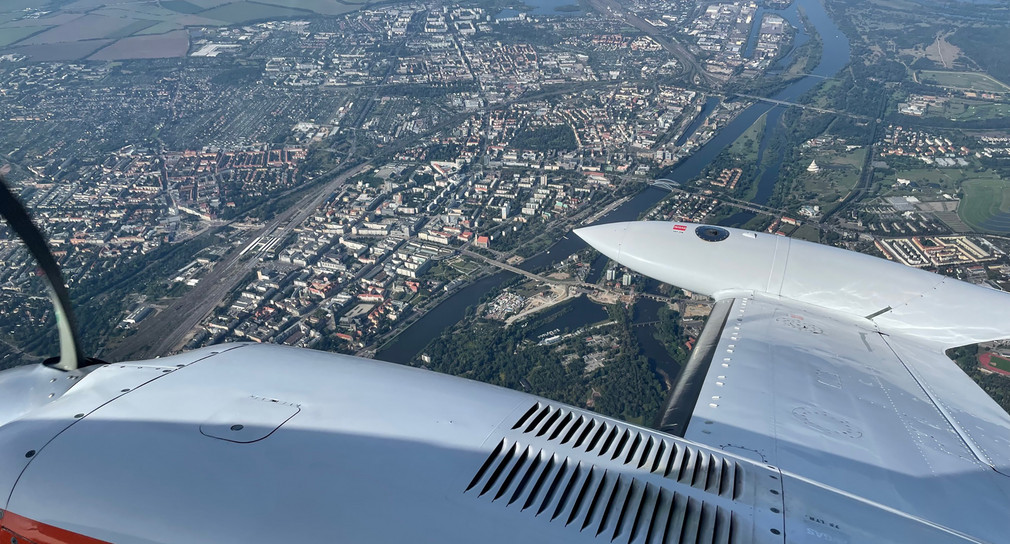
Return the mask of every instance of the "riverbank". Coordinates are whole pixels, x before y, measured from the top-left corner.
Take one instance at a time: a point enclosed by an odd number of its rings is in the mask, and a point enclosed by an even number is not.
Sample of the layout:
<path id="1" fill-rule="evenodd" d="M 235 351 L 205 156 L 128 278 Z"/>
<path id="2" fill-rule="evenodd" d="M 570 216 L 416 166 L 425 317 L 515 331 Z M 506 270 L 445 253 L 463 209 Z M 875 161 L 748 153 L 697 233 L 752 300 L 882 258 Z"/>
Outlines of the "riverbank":
<path id="1" fill-rule="evenodd" d="M 582 293 L 572 293 L 572 288 L 567 286 L 554 285 L 550 287 L 551 295 L 547 296 L 539 294 L 529 298 L 521 311 L 506 318 L 504 322 L 507 327 L 511 325 L 541 311 L 545 310 L 582 295 Z"/>
<path id="2" fill-rule="evenodd" d="M 501 272 L 481 279 L 458 290 L 396 337 L 395 341 L 386 343 L 375 355 L 379 358 L 404 363 L 408 362 L 445 329 L 463 318 L 467 307 L 475 304 L 489 291 L 513 276 L 510 272 Z M 777 100 L 793 101 L 838 72 L 849 62 L 849 45 L 847 39 L 830 19 L 819 0 L 798 0 L 786 10 L 775 10 L 805 34 L 797 9 L 802 6 L 808 20 L 823 40 L 823 57 L 811 74 L 797 80 L 772 97 Z M 717 156 L 766 113 L 770 113 L 766 120 L 762 143 L 773 136 L 784 107 L 758 102 L 746 108 L 689 157 L 661 173 L 661 177 L 684 183 L 697 178 Z M 635 220 L 666 196 L 669 192 L 653 187 L 646 187 L 641 190 L 607 206 L 603 211 L 589 215 L 584 224 Z M 568 234 L 545 251 L 526 259 L 519 268 L 526 270 L 538 270 L 561 260 L 586 247 L 581 238 Z M 771 196 L 782 163 L 773 161 L 766 164 L 752 201 L 763 205 Z M 592 282 L 602 273 L 607 258 L 601 257 L 594 261 L 587 281 Z M 742 224 L 753 218 L 753 212 L 742 212 L 729 218 L 727 222 Z"/>

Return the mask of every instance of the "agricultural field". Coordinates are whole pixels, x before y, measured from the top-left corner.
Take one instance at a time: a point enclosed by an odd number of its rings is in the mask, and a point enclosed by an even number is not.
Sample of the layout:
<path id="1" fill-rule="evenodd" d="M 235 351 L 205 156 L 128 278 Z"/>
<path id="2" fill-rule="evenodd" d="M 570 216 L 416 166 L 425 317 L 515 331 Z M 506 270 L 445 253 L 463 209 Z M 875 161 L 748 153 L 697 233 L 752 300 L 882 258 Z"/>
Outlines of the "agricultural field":
<path id="1" fill-rule="evenodd" d="M 115 39 L 120 38 L 128 38 L 158 23 L 154 21 L 146 20 L 138 20 L 113 32 L 109 33 L 106 37 Z"/>
<path id="2" fill-rule="evenodd" d="M 923 83 L 958 89 L 974 90 L 984 92 L 1010 92 L 1010 87 L 983 73 L 969 72 L 955 72 L 922 70 L 919 75 L 919 80 Z"/>
<path id="3" fill-rule="evenodd" d="M 177 30 L 166 34 L 142 36 L 135 36 L 119 40 L 111 45 L 100 50 L 91 56 L 88 60 L 110 60 L 179 57 L 185 56 L 188 50 L 189 44 L 188 34 L 183 30 Z"/>
<path id="4" fill-rule="evenodd" d="M 264 4 L 253 2 L 241 1 L 224 5 L 198 13 L 200 17 L 218 20 L 228 24 L 239 24 L 252 21 L 271 19 L 275 18 L 305 16 L 312 13 L 305 10 L 288 8 L 270 4 Z"/>
<path id="5" fill-rule="evenodd" d="M 206 8 L 192 3 L 185 0 L 162 0 L 160 3 L 161 7 L 180 13 L 187 14 L 193 14 L 198 13 Z"/>
<path id="6" fill-rule="evenodd" d="M 36 33 L 43 31 L 45 27 L 41 28 L 24 26 L 25 27 L 18 27 L 0 28 L 0 46 L 5 46 L 22 40 Z"/>
<path id="7" fill-rule="evenodd" d="M 136 33 L 136 36 L 165 34 L 174 31 L 184 30 L 184 26 L 179 23 L 171 21 L 166 21 L 164 22 L 160 22 Z"/>
<path id="8" fill-rule="evenodd" d="M 958 214 L 961 220 L 976 230 L 989 232 L 1010 233 L 1010 182 L 996 177 L 986 179 L 973 179 L 965 181 L 962 185 L 964 196 L 958 208 Z"/>
<path id="9" fill-rule="evenodd" d="M 10 51 L 27 56 L 37 61 L 68 61 L 81 59 L 110 44 L 114 40 L 89 40 L 85 41 L 30 45 L 19 47 Z"/>
<path id="10" fill-rule="evenodd" d="M 118 31 L 133 24 L 135 20 L 124 18 L 116 18 L 108 16 L 89 14 L 45 31 L 22 41 L 19 45 L 36 45 L 83 41 L 106 38 L 118 34 Z"/>
<path id="11" fill-rule="evenodd" d="M 38 12 L 24 12 L 25 8 L 45 8 L 46 2 L 18 0 L 0 2 L 0 14 L 6 13 L 8 21 L 0 25 L 0 54 L 13 53 L 27 56 L 35 60 L 76 60 L 81 59 L 108 60 L 183 57 L 189 50 L 188 27 L 234 25 L 266 20 L 305 17 L 317 14 L 333 16 L 351 12 L 366 4 L 367 0 L 166 0 L 158 2 L 127 2 L 108 0 L 80 0 L 56 7 L 53 12 L 38 18 Z"/>
<path id="12" fill-rule="evenodd" d="M 336 0 L 261 0 L 261 3 L 298 9 L 311 11 L 323 15 L 341 15 L 355 10 L 367 3 L 367 0 L 344 0 L 340 1 Z"/>
<path id="13" fill-rule="evenodd" d="M 54 27 L 60 25 L 67 24 L 82 17 L 81 13 L 62 12 L 47 15 L 43 17 L 22 19 L 10 19 L 0 26 L 0 28 L 19 28 L 30 27 L 39 30 L 49 27 Z M 12 17 L 9 14 L 6 18 Z"/>
<path id="14" fill-rule="evenodd" d="M 199 6 L 204 9 L 208 9 L 231 3 L 232 3 L 236 0 L 187 0 L 188 2 Z"/>

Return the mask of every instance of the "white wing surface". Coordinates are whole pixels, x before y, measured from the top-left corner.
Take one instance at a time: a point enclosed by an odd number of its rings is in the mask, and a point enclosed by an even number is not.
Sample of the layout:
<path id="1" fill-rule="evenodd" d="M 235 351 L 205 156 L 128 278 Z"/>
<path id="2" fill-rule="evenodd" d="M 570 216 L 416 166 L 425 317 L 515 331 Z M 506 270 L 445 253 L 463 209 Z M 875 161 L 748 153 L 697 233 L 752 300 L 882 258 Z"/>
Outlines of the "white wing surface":
<path id="1" fill-rule="evenodd" d="M 949 343 L 1001 336 L 1009 325 L 983 308 L 1005 308 L 1007 296 L 861 256 L 754 233 L 661 223 L 643 223 L 579 231 L 606 253 L 659 279 L 719 298 L 676 394 L 684 416 L 669 435 L 522 393 L 403 366 L 308 350 L 259 345 L 217 346 L 166 358 L 61 371 L 44 365 L 0 373 L 0 536 L 5 541 L 48 543 L 302 542 L 577 543 L 669 544 L 1006 542 L 1010 524 L 1004 513 L 1010 498 L 1008 417 L 941 354 Z M 937 309 L 950 301 L 984 301 L 982 310 Z"/>
<path id="2" fill-rule="evenodd" d="M 850 542 L 841 527 L 854 523 L 852 511 L 825 500 L 812 500 L 818 491 L 830 490 L 985 542 L 1004 542 L 1010 532 L 1010 522 L 1003 514 L 1010 499 L 1010 417 L 943 354 L 946 347 L 1010 336 L 1010 295 L 862 255 L 771 235 L 681 223 L 648 222 L 605 225 L 578 230 L 578 234 L 611 258 L 655 278 L 715 297 L 718 302 L 688 366 L 695 382 L 678 390 L 681 397 L 668 416 L 673 431 L 693 440 L 775 467 L 783 472 L 787 535 L 809 535 L 812 541 Z"/>

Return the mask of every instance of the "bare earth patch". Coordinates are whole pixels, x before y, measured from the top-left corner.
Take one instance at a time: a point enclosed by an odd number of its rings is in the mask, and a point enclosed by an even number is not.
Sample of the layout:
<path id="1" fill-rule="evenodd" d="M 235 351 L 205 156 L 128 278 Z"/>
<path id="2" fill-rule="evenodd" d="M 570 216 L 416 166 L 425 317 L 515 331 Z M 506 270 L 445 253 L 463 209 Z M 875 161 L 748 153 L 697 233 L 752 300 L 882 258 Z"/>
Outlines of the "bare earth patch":
<path id="1" fill-rule="evenodd" d="M 925 52 L 927 58 L 942 65 L 946 68 L 953 68 L 954 62 L 962 53 L 959 48 L 949 43 L 946 39 L 949 34 L 940 34 L 933 43 L 926 47 Z"/>

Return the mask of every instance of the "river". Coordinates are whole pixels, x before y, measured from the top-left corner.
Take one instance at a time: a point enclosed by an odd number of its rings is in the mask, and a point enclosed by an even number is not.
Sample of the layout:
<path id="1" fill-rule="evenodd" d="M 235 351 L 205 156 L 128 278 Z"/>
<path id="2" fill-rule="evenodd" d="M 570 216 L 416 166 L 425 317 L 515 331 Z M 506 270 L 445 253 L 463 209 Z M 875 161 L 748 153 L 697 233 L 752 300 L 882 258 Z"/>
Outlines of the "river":
<path id="1" fill-rule="evenodd" d="M 849 41 L 830 18 L 819 0 L 797 0 L 784 10 L 760 8 L 758 13 L 770 12 L 780 14 L 797 29 L 793 50 L 810 38 L 804 29 L 797 11 L 801 6 L 823 41 L 823 56 L 811 74 L 796 81 L 775 95 L 773 99 L 792 101 L 814 88 L 818 84 L 838 73 L 850 60 Z M 461 289 L 416 322 L 376 354 L 376 358 L 406 364 L 447 327 L 463 318 L 466 308 L 477 303 L 485 293 L 514 275 L 507 272 L 501 272 L 482 279 Z M 695 179 L 718 154 L 731 144 L 763 114 L 768 114 L 765 130 L 760 148 L 763 154 L 768 143 L 783 127 L 778 123 L 784 107 L 759 102 L 744 110 L 695 153 L 664 173 L 662 177 L 684 182 Z M 650 186 L 600 219 L 596 223 L 635 220 L 669 193 Z M 521 266 L 524 270 L 536 270 L 557 262 L 587 246 L 576 236 L 569 234 L 545 252 L 526 260 Z M 635 333 L 647 357 L 663 372 L 674 372 L 660 343 L 652 339 L 653 327 L 636 327 Z M 761 175 L 754 203 L 765 204 L 771 196 L 781 164 L 780 156 Z M 723 223 L 740 226 L 754 216 L 751 212 L 740 212 Z M 601 256 L 593 264 L 589 280 L 598 279 L 607 258 Z M 565 327 L 574 328 L 590 323 L 566 314 Z M 656 315 L 651 303 L 638 310 L 644 314 Z M 788 64 L 792 51 L 782 61 Z M 754 24 L 759 24 L 760 18 L 756 15 Z M 545 329 L 561 328 L 554 324 Z"/>

